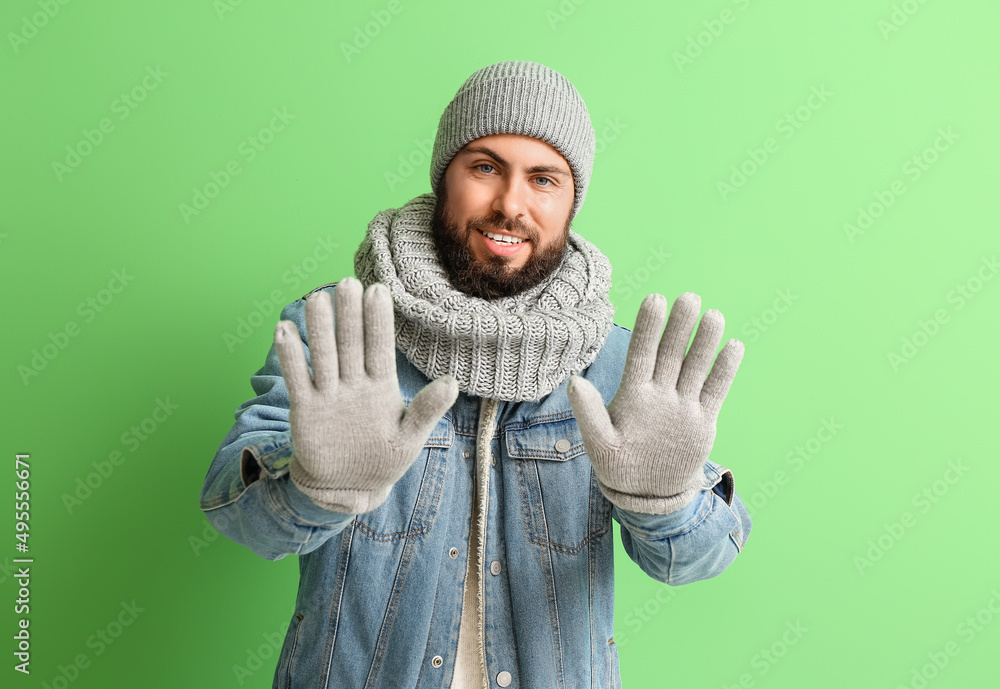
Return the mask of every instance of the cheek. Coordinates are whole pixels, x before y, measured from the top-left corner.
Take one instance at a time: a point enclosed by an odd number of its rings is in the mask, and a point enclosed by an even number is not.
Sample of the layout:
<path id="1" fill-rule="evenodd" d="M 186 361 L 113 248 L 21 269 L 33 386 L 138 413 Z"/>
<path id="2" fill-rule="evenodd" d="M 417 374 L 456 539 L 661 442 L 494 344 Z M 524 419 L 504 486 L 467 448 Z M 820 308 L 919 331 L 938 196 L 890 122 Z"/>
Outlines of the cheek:
<path id="1" fill-rule="evenodd" d="M 542 195 L 536 200 L 535 205 L 540 218 L 548 225 L 555 224 L 562 226 L 564 220 L 568 215 L 572 208 L 573 196 L 571 192 L 568 197 L 564 194 L 554 195 Z"/>
<path id="2" fill-rule="evenodd" d="M 473 195 L 466 193 L 455 197 L 449 196 L 448 201 L 449 214 L 452 220 L 456 225 L 464 230 L 469 219 L 475 217 L 483 215 L 484 211 Z"/>
<path id="3" fill-rule="evenodd" d="M 536 217 L 539 229 L 543 237 L 547 241 L 552 241 L 561 236 L 571 209 L 572 208 L 561 201 L 547 204 L 539 207 Z"/>

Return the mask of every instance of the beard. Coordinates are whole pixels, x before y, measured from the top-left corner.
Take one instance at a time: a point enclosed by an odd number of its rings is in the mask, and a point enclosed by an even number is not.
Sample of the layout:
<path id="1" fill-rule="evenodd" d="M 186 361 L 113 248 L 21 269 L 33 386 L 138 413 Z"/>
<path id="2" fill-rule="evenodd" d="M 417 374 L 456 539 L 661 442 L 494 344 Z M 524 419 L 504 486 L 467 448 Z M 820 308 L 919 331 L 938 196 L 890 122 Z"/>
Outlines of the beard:
<path id="1" fill-rule="evenodd" d="M 452 285 L 457 289 L 471 296 L 489 300 L 513 296 L 536 286 L 545 280 L 559 265 L 563 257 L 571 223 L 568 215 L 561 235 L 547 246 L 539 246 L 539 232 L 519 219 L 508 219 L 498 212 L 489 217 L 483 216 L 470 218 L 461 229 L 446 212 L 446 194 L 443 183 L 441 191 L 438 195 L 431 224 L 433 240 L 441 263 Z M 476 227 L 485 230 L 504 230 L 526 238 L 532 244 L 530 256 L 520 269 L 510 267 L 508 258 L 490 254 L 485 261 L 477 258 L 468 246 Z"/>

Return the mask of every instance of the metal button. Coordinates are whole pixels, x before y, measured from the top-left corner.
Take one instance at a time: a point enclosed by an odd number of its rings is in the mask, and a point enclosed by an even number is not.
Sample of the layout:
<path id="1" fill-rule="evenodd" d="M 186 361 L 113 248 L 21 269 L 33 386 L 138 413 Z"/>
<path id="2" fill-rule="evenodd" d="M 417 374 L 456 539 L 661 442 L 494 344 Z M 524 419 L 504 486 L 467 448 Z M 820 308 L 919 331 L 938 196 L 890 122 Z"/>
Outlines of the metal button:
<path id="1" fill-rule="evenodd" d="M 564 453 L 568 451 L 572 446 L 571 442 L 567 439 L 559 439 L 555 444 L 555 448 L 557 452 Z"/>
<path id="2" fill-rule="evenodd" d="M 467 449 L 466 451 L 463 451 L 463 457 L 464 459 L 468 459 L 470 457 L 470 453 Z"/>
<path id="3" fill-rule="evenodd" d="M 431 662 L 432 666 L 436 668 L 441 667 L 443 663 L 443 659 L 439 654 L 433 657 Z M 505 686 L 507 685 L 502 685 Z"/>
<path id="4" fill-rule="evenodd" d="M 510 673 L 506 671 L 503 671 L 498 674 L 496 678 L 497 684 L 501 687 L 506 687 L 510 685 L 512 680 L 512 677 Z"/>
<path id="5" fill-rule="evenodd" d="M 449 558 L 454 559 L 458 557 L 459 553 L 458 549 L 454 547 L 452 547 L 449 551 Z"/>
<path id="6" fill-rule="evenodd" d="M 499 561 L 495 560 L 490 563 L 490 571 L 492 575 L 496 576 L 500 574 L 501 570 L 501 564 Z"/>

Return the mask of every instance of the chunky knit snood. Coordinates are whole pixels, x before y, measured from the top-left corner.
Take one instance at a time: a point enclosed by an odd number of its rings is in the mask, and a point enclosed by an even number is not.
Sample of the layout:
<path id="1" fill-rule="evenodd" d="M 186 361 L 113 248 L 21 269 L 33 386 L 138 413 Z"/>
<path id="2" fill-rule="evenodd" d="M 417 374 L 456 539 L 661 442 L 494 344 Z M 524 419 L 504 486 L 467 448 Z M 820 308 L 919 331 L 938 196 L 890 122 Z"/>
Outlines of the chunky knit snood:
<path id="1" fill-rule="evenodd" d="M 581 372 L 594 361 L 612 327 L 614 310 L 609 300 L 611 265 L 604 253 L 571 229 L 560 266 L 540 284 L 515 296 L 489 300 L 473 297 L 454 289 L 438 259 L 430 227 L 436 199 L 433 194 L 423 194 L 406 203 L 402 208 L 382 211 L 369 224 L 368 231 L 355 256 L 355 275 L 366 287 L 378 281 L 389 287 L 395 307 L 396 344 L 411 363 L 431 380 L 448 373 L 457 379 L 460 390 L 470 395 L 509 401 L 538 401 L 571 375 Z"/>

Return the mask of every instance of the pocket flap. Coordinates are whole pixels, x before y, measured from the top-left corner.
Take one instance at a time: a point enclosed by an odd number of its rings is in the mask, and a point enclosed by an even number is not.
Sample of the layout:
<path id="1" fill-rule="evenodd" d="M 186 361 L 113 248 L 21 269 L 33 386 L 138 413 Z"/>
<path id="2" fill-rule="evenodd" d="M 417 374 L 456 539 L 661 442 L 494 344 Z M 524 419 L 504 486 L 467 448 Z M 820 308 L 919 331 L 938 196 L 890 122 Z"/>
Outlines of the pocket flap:
<path id="1" fill-rule="evenodd" d="M 557 461 L 564 461 L 581 455 L 585 453 L 582 435 L 575 417 L 571 417 L 557 421 L 534 423 L 530 425 L 506 429 L 506 443 L 509 456 L 518 459 L 539 459 Z"/>

